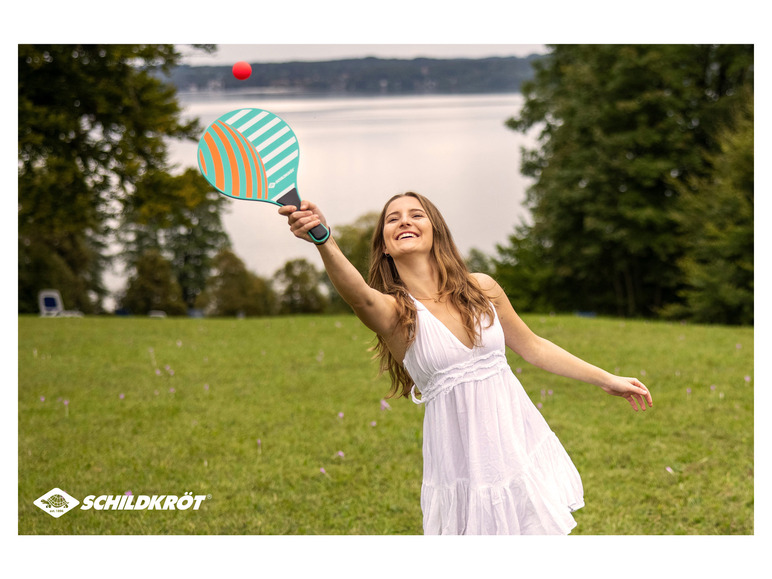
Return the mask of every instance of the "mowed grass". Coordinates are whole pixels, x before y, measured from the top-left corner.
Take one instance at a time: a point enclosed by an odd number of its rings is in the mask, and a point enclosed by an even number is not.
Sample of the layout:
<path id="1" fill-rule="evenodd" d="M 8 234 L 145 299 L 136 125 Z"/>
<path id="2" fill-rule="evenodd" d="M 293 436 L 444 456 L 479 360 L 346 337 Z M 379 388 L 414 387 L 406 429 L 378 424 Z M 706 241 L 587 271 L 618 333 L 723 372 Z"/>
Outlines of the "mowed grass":
<path id="1" fill-rule="evenodd" d="M 421 534 L 422 408 L 403 398 L 382 402 L 390 386 L 371 359 L 372 334 L 353 316 L 300 316 L 253 319 L 19 318 L 18 457 L 19 534 Z M 545 373 L 508 352 L 512 368 L 565 446 L 584 479 L 586 507 L 575 513 L 578 525 L 573 534 L 753 534 L 753 329 L 563 316 L 524 315 L 533 330 L 579 356 L 610 371 L 640 378 L 653 392 L 655 407 L 636 414 L 624 400 L 605 395 L 597 388 Z M 88 495 L 207 495 L 198 511 L 104 511 L 75 509 L 56 519 L 39 510 L 32 502 L 56 486 L 81 501 Z"/>

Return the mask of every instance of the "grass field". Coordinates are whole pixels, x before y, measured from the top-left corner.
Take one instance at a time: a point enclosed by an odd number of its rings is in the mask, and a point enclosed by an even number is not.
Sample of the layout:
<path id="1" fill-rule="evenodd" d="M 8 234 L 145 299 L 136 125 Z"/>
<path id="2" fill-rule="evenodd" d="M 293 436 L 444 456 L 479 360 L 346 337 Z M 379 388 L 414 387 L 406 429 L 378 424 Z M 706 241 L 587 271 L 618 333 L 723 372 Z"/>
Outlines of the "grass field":
<path id="1" fill-rule="evenodd" d="M 422 408 L 405 399 L 383 400 L 389 384 L 370 359 L 371 333 L 353 316 L 307 316 L 257 319 L 18 318 L 18 534 L 318 534 L 421 534 Z M 577 535 L 642 534 L 752 534 L 754 530 L 753 329 L 557 316 L 522 316 L 534 331 L 609 371 L 640 378 L 654 394 L 654 408 L 636 414 L 625 401 L 605 395 L 599 389 L 542 372 L 508 352 L 511 366 L 570 454 L 584 481 L 586 506 L 575 514 Z M 198 510 L 108 511 L 74 509 L 57 519 L 45 514 L 32 502 L 56 486 L 81 501 L 88 495 L 206 495 Z"/>

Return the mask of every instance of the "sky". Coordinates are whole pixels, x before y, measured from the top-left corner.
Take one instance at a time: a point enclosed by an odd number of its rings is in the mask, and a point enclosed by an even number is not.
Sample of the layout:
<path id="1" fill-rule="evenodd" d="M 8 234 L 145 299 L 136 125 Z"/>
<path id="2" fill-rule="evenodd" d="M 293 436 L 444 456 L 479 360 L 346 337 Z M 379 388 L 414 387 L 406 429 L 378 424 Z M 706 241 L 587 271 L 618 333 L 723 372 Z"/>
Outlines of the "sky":
<path id="1" fill-rule="evenodd" d="M 514 56 L 525 56 L 536 53 L 543 55 L 547 50 L 544 44 L 470 44 L 466 43 L 450 44 L 401 43 L 378 44 L 219 44 L 215 54 L 208 55 L 202 51 L 193 49 L 188 45 L 180 45 L 179 49 L 185 55 L 184 62 L 191 65 L 229 65 L 242 60 L 252 63 L 259 62 L 316 61 L 369 57 L 409 59 L 420 57 L 437 58 L 476 58 Z"/>

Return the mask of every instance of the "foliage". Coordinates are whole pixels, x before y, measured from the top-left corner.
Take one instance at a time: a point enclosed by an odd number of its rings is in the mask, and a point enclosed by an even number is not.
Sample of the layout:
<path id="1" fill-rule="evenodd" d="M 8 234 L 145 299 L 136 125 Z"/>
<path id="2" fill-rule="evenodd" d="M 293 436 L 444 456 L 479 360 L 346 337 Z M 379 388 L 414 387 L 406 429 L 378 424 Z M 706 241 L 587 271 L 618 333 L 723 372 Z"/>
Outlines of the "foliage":
<path id="1" fill-rule="evenodd" d="M 320 289 L 320 285 L 322 281 L 322 274 L 310 263 L 304 259 L 297 259 L 286 262 L 284 266 L 275 273 L 274 278 L 280 288 L 278 301 L 280 314 L 297 313 L 319 313 L 325 310 L 327 299 Z"/>
<path id="2" fill-rule="evenodd" d="M 19 312 L 35 311 L 37 290 L 63 283 L 62 294 L 68 306 L 89 312 L 96 310 L 105 291 L 100 278 L 106 264 L 105 249 L 111 226 L 136 182 L 149 171 L 166 170 L 166 138 L 195 138 L 199 131 L 196 121 L 182 122 L 175 87 L 162 79 L 181 58 L 172 45 L 111 44 L 97 45 L 36 44 L 18 46 L 18 86 Z"/>
<path id="3" fill-rule="evenodd" d="M 182 315 L 186 313 L 186 308 L 182 298 L 182 291 L 173 274 L 171 265 L 157 250 L 149 250 L 136 260 L 136 273 L 130 277 L 126 291 L 121 301 L 121 307 L 136 315 L 145 315 L 152 310 L 160 310 L 169 315 Z"/>
<path id="4" fill-rule="evenodd" d="M 532 281 L 504 289 L 527 293 L 526 303 L 562 311 L 578 309 L 632 316 L 651 315 L 668 303 L 677 302 L 685 280 L 678 261 L 685 256 L 673 211 L 680 195 L 672 181 L 704 177 L 708 171 L 703 156 L 718 151 L 718 130 L 729 118 L 742 88 L 753 83 L 753 46 L 738 45 L 555 45 L 549 57 L 536 62 L 536 79 L 524 85 L 525 104 L 518 117 L 508 120 L 509 127 L 522 132 L 539 126 L 539 149 L 524 151 L 522 173 L 536 180 L 526 197 L 534 223 L 520 227 L 500 253 L 499 271 L 525 265 L 523 273 L 511 272 L 512 283 L 532 275 Z"/>
<path id="5" fill-rule="evenodd" d="M 677 184 L 679 200 L 674 210 L 674 217 L 679 226 L 686 252 L 678 264 L 685 276 L 685 288 L 679 293 L 684 299 L 683 304 L 673 304 L 663 313 L 700 322 L 752 324 L 754 319 L 754 136 L 752 95 L 748 93 L 748 102 L 740 104 L 734 122 L 719 134 L 719 152 L 708 155 L 706 161 L 711 170 L 706 176 L 693 178 Z"/>
<path id="6" fill-rule="evenodd" d="M 194 308 L 197 296 L 202 292 L 209 276 L 214 255 L 229 244 L 229 239 L 222 226 L 221 215 L 227 199 L 213 190 L 194 168 L 189 168 L 179 175 L 173 176 L 167 173 L 157 171 L 146 174 L 138 181 L 135 192 L 126 202 L 120 238 L 125 248 L 124 257 L 130 263 L 148 249 L 156 249 L 169 257 L 176 278 L 182 289 L 183 298 L 189 310 Z"/>
<path id="7" fill-rule="evenodd" d="M 248 271 L 243 261 L 229 249 L 223 249 L 214 257 L 213 264 L 214 274 L 208 279 L 205 291 L 198 298 L 197 305 L 205 310 L 208 314 L 216 316 L 265 316 L 275 313 L 277 306 L 277 297 L 270 282 Z"/>
<path id="8" fill-rule="evenodd" d="M 483 273 L 489 275 L 494 275 L 495 271 L 495 265 L 492 258 L 477 248 L 471 248 L 465 260 L 468 269 L 471 272 Z"/>
<path id="9" fill-rule="evenodd" d="M 566 310 L 570 309 L 572 294 L 569 289 L 552 285 L 551 281 L 557 278 L 556 266 L 544 249 L 550 244 L 547 240 L 539 238 L 540 233 L 521 225 L 508 239 L 510 245 L 497 245 L 497 256 L 493 259 L 494 277 L 518 311 L 527 312 L 553 312 L 556 304 L 563 304 Z"/>
<path id="10" fill-rule="evenodd" d="M 49 231 L 47 235 L 41 237 L 20 233 L 18 243 L 18 311 L 26 313 L 38 312 L 37 296 L 39 291 L 48 288 L 58 289 L 66 308 L 93 314 L 97 309 L 94 302 L 96 295 L 103 292 L 99 278 L 101 267 L 100 248 L 98 244 L 80 235 L 67 233 L 67 227 L 55 231 Z"/>
<path id="11" fill-rule="evenodd" d="M 380 401 L 388 391 L 388 376 L 377 377 L 377 365 L 367 350 L 373 336 L 356 317 L 318 315 L 242 319 L 124 318 L 43 319 L 33 316 L 20 316 L 18 336 L 18 534 L 23 535 L 416 535 L 421 533 L 420 487 L 423 408 L 407 400 L 391 402 L 391 410 L 382 410 Z M 525 314 L 522 319 L 537 333 L 595 364 L 642 380 L 654 394 L 654 408 L 635 414 L 623 400 L 603 394 L 597 388 L 545 373 L 509 353 L 510 365 L 572 458 L 583 479 L 586 506 L 575 513 L 577 535 L 752 535 L 754 531 L 754 331 L 747 328 Z M 77 508 L 54 520 L 32 503 L 56 485 L 81 501 L 88 494 L 211 494 L 195 511 L 84 511 Z"/>

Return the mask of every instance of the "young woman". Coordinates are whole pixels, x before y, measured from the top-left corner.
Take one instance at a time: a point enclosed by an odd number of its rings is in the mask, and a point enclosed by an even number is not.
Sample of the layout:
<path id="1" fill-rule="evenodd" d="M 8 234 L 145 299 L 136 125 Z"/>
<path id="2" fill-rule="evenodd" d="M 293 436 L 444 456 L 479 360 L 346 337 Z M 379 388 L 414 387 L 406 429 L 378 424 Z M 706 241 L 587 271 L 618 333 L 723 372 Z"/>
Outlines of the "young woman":
<path id="1" fill-rule="evenodd" d="M 328 275 L 339 293 L 365 325 L 376 333 L 381 370 L 390 373 L 393 393 L 411 397 L 414 402 L 425 404 L 423 443 L 424 471 L 421 498 L 424 534 L 568 534 L 576 524 L 570 512 L 583 506 L 583 490 L 579 474 L 565 451 L 508 366 L 504 352 L 507 345 L 528 362 L 547 371 L 596 385 L 609 394 L 626 398 L 636 411 L 653 405 L 650 393 L 637 379 L 615 376 L 587 363 L 533 333 L 518 316 L 500 286 L 487 274 L 469 273 L 441 214 L 427 198 L 411 192 L 391 197 L 381 213 L 372 240 L 369 285 L 341 252 L 332 236 L 318 248 Z M 308 231 L 326 220 L 316 205 L 304 200 L 298 210 L 290 205 L 279 210 L 296 236 L 311 242 Z"/>

